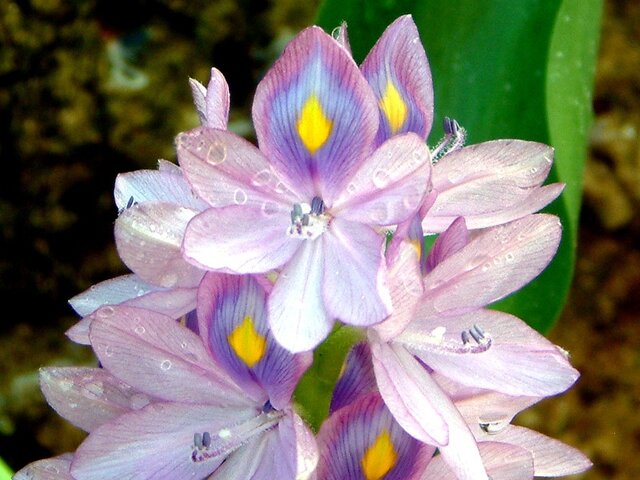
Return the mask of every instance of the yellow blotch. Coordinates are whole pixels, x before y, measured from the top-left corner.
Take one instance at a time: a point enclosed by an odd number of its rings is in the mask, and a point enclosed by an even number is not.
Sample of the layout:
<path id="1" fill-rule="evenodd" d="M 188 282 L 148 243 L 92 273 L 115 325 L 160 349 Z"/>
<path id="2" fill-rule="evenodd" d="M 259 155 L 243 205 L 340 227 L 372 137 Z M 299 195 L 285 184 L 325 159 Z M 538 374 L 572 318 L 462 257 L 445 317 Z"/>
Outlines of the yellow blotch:
<path id="1" fill-rule="evenodd" d="M 385 429 L 379 434 L 374 442 L 366 451 L 361 461 L 362 469 L 366 480 L 380 480 L 394 467 L 397 461 L 397 454 L 394 448 L 389 432 Z"/>
<path id="2" fill-rule="evenodd" d="M 409 240 L 410 245 L 413 247 L 418 258 L 419 259 L 421 258 L 422 252 L 423 243 L 419 240 L 415 239 L 417 240 Z"/>
<path id="3" fill-rule="evenodd" d="M 389 124 L 392 135 L 398 132 L 405 122 L 407 115 L 407 107 L 400 93 L 391 81 L 388 79 L 385 92 L 383 96 L 379 101 L 379 105 L 385 116 Z"/>
<path id="4" fill-rule="evenodd" d="M 298 134 L 307 149 L 313 156 L 319 148 L 323 146 L 329 137 L 332 129 L 332 121 L 326 117 L 323 111 L 321 103 L 316 95 L 312 94 L 307 100 L 302 108 L 301 112 L 296 125 Z"/>
<path id="5" fill-rule="evenodd" d="M 228 336 L 228 341 L 233 350 L 240 359 L 250 368 L 260 361 L 265 354 L 267 343 L 266 338 L 258 333 L 255 328 L 251 316 L 246 316 L 241 324 L 236 327 Z"/>

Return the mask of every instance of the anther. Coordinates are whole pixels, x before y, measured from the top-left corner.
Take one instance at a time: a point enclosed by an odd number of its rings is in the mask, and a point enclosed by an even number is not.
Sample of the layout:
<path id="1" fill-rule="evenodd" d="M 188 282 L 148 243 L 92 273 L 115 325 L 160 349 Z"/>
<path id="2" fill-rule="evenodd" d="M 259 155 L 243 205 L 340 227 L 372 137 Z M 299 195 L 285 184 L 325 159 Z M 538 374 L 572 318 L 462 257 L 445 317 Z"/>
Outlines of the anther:
<path id="1" fill-rule="evenodd" d="M 263 406 L 262 408 L 262 412 L 264 413 L 268 413 L 276 410 L 272 405 L 270 401 L 271 400 L 267 400 Z"/>
<path id="2" fill-rule="evenodd" d="M 201 434 L 199 433 L 195 433 L 194 436 L 194 446 L 198 449 L 202 449 L 203 447 L 203 439 Z"/>
<path id="3" fill-rule="evenodd" d="M 312 199 L 310 213 L 313 215 L 320 215 L 324 213 L 324 204 L 323 200 L 319 197 L 318 198 L 317 196 Z"/>
<path id="4" fill-rule="evenodd" d="M 466 130 L 454 119 L 447 117 L 445 117 L 443 121 L 443 127 L 445 135 L 432 151 L 432 162 L 435 164 L 442 157 L 464 146 L 466 135 Z"/>
<path id="5" fill-rule="evenodd" d="M 466 331 L 462 331 L 461 334 L 461 338 L 464 345 L 466 345 L 470 342 L 469 333 Z"/>
<path id="6" fill-rule="evenodd" d="M 208 432 L 204 432 L 202 436 L 202 445 L 206 448 L 208 448 L 211 444 L 211 436 L 209 432 L 207 431 Z"/>
<path id="7" fill-rule="evenodd" d="M 469 333 L 476 343 L 480 344 L 482 339 L 484 338 L 484 335 L 482 331 L 477 328 L 477 325 L 474 325 L 470 330 L 469 328 Z"/>

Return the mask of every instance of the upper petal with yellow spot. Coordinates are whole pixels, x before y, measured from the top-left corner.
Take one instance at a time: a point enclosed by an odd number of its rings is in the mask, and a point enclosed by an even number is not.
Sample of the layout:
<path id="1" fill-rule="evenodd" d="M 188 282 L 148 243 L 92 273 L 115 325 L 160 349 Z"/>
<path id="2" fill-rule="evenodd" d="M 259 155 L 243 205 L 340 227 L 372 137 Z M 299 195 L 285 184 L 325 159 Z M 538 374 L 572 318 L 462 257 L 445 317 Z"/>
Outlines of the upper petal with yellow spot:
<path id="1" fill-rule="evenodd" d="M 250 368 L 257 364 L 263 357 L 265 353 L 267 344 L 266 338 L 256 331 L 253 320 L 250 316 L 246 316 L 241 324 L 236 327 L 227 337 L 230 345 L 238 357 Z"/>
<path id="2" fill-rule="evenodd" d="M 331 133 L 333 123 L 325 114 L 319 99 L 315 94 L 311 94 L 303 106 L 296 125 L 298 134 L 302 142 L 311 155 L 315 154 L 317 150 L 325 144 Z"/>

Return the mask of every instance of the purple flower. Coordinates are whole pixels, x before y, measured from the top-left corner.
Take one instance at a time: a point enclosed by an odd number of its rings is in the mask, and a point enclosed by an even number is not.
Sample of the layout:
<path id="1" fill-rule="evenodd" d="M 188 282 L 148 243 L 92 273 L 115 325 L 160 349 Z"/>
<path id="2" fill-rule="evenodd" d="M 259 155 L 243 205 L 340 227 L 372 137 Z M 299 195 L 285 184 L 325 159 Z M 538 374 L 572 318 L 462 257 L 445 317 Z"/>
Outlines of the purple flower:
<path id="1" fill-rule="evenodd" d="M 309 351 L 327 336 L 335 319 L 357 326 L 368 326 L 384 320 L 391 311 L 389 294 L 385 284 L 384 237 L 379 228 L 399 223 L 414 215 L 428 189 L 431 167 L 429 150 L 415 133 L 397 135 L 375 148 L 379 122 L 376 98 L 355 63 L 340 45 L 316 26 L 305 30 L 294 39 L 257 88 L 252 113 L 261 150 L 229 132 L 200 128 L 177 137 L 178 159 L 194 191 L 211 206 L 193 218 L 188 225 L 183 246 L 185 257 L 200 268 L 235 273 L 257 273 L 280 269 L 268 306 L 271 326 L 276 339 L 290 351 Z"/>
<path id="2" fill-rule="evenodd" d="M 181 246 L 185 228 L 192 217 L 206 208 L 207 204 L 194 194 L 178 166 L 160 159 L 157 170 L 142 170 L 118 175 L 115 185 L 114 196 L 119 215 L 115 225 L 115 236 L 118 252 L 122 260 L 134 273 L 105 281 L 74 297 L 69 301 L 76 312 L 85 318 L 68 332 L 69 337 L 76 342 L 88 344 L 88 328 L 91 320 L 88 316 L 102 306 L 119 304 L 149 309 L 177 318 L 194 310 L 197 287 L 205 272 L 183 260 Z M 207 88 L 190 78 L 194 102 L 203 127 L 226 129 L 229 107 L 229 91 L 225 79 L 217 69 L 212 69 L 210 81 Z"/>
<path id="3" fill-rule="evenodd" d="M 318 461 L 314 437 L 290 405 L 290 397 L 299 378 L 310 362 L 310 354 L 293 355 L 276 343 L 268 328 L 266 313 L 267 291 L 261 281 L 255 277 L 207 274 L 201 283 L 198 293 L 199 336 L 167 316 L 148 310 L 124 306 L 104 307 L 98 311 L 90 327 L 90 340 L 99 360 L 109 374 L 152 399 L 145 406 L 122 413 L 98 425 L 76 451 L 70 471 L 75 479 L 128 478 L 168 479 L 183 478 L 250 478 L 257 472 L 279 478 L 295 478 L 309 475 Z"/>
<path id="4" fill-rule="evenodd" d="M 72 459 L 72 455 L 67 453 L 56 457 L 39 460 L 31 463 L 24 467 L 13 476 L 13 480 L 74 480 L 69 471 Z"/>

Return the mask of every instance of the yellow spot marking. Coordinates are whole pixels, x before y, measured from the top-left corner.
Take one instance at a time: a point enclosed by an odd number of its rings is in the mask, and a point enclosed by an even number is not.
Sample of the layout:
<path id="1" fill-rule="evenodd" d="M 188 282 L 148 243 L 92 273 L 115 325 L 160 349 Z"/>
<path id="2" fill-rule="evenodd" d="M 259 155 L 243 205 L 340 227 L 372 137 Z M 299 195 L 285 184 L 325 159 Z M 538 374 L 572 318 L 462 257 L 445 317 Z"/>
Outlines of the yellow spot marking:
<path id="1" fill-rule="evenodd" d="M 366 480 L 380 480 L 394 467 L 397 461 L 397 454 L 394 448 L 389 432 L 385 429 L 379 434 L 374 442 L 366 451 L 361 461 L 362 469 Z"/>
<path id="2" fill-rule="evenodd" d="M 385 116 L 389 124 L 392 134 L 398 132 L 405 122 L 407 114 L 407 107 L 399 92 L 392 82 L 388 79 L 385 92 L 383 96 L 379 101 L 379 105 Z"/>
<path id="3" fill-rule="evenodd" d="M 423 245 L 421 241 L 416 239 L 417 240 L 409 240 L 410 245 L 414 248 L 415 251 L 418 258 L 421 258 L 422 252 L 422 245 Z"/>
<path id="4" fill-rule="evenodd" d="M 240 359 L 250 368 L 260 361 L 264 355 L 266 350 L 266 338 L 259 334 L 255 329 L 251 316 L 246 316 L 241 324 L 236 327 L 228 336 L 228 341 L 233 350 Z"/>
<path id="5" fill-rule="evenodd" d="M 321 103 L 316 95 L 312 94 L 307 100 L 304 105 L 296 125 L 298 133 L 304 145 L 313 156 L 319 148 L 322 147 L 329 137 L 332 127 L 332 121 L 327 118 L 323 112 Z"/>

